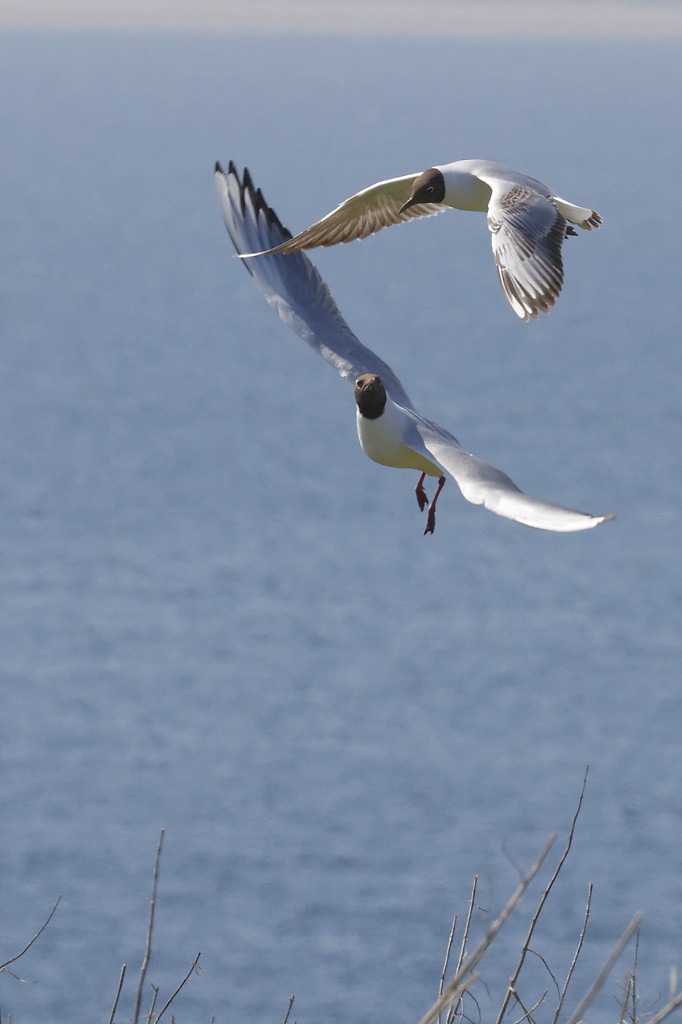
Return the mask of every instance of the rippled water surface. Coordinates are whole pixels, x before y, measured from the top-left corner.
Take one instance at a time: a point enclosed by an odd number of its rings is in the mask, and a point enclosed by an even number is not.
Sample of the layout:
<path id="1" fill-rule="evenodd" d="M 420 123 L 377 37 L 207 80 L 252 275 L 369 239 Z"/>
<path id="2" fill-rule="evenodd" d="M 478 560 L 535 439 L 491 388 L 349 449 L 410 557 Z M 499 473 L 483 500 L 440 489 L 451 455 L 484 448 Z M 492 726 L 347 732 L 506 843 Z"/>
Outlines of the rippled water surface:
<path id="1" fill-rule="evenodd" d="M 680 49 L 667 46 L 120 37 L 1 37 L 2 126 L 0 442 L 2 961 L 20 950 L 63 894 L 56 916 L 13 976 L 0 975 L 0 1009 L 18 1021 L 108 1020 L 122 962 L 136 975 L 144 944 L 154 857 L 160 829 L 166 828 L 150 981 L 168 996 L 200 949 L 204 966 L 174 1006 L 177 1021 L 282 1021 L 292 991 L 298 1024 L 418 1019 L 435 997 L 452 914 L 464 916 L 473 873 L 480 874 L 479 905 L 496 912 L 552 830 L 565 842 L 587 762 L 591 772 L 574 846 L 535 946 L 563 979 L 582 925 L 588 882 L 595 883 L 591 924 L 573 1005 L 636 909 L 645 911 L 638 957 L 643 999 L 656 1000 L 680 956 L 682 767 L 680 482 L 679 130 L 669 120 L 682 80 Z M 619 518 L 601 529 L 567 537 L 528 530 L 465 503 L 451 482 L 440 499 L 437 533 L 424 539 L 410 474 L 372 465 L 356 443 L 352 393 L 270 311 L 231 252 L 213 192 L 213 161 L 246 163 L 284 222 L 297 231 L 364 184 L 473 155 L 496 159 L 544 179 L 563 196 L 601 211 L 605 228 L 567 241 L 565 290 L 554 313 L 526 326 L 510 313 L 498 287 L 483 216 L 454 213 L 313 256 L 352 327 L 396 369 L 417 405 L 536 496 Z M 531 897 L 491 954 L 479 994 L 483 1021 L 495 1014 L 533 905 Z M 596 1019 L 615 1020 L 623 963 L 610 981 Z M 524 994 L 531 1004 L 551 982 L 542 972 Z M 132 1014 L 132 981 L 117 1020 Z"/>

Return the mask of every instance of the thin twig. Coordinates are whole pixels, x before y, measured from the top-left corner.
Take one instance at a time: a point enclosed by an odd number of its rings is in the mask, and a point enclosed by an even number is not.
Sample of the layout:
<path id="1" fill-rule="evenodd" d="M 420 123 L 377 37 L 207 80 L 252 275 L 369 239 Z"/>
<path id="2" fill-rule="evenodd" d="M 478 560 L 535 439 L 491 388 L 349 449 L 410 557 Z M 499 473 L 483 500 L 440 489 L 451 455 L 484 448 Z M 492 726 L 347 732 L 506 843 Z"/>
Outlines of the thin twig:
<path id="1" fill-rule="evenodd" d="M 295 998 L 294 993 L 290 998 L 288 1008 L 284 1019 L 282 1024 L 287 1024 Z"/>
<path id="2" fill-rule="evenodd" d="M 575 953 L 566 978 L 555 1013 L 552 1024 L 556 1024 L 564 1004 L 565 998 L 583 946 L 590 914 L 591 901 L 593 888 L 592 883 L 589 883 L 587 901 L 583 926 Z"/>
<path id="3" fill-rule="evenodd" d="M 148 1011 L 146 1017 L 147 1024 L 151 1022 L 159 992 L 159 987 L 152 985 L 153 994 L 151 1003 Z"/>
<path id="4" fill-rule="evenodd" d="M 553 982 L 558 994 L 559 994 L 559 987 L 555 977 L 545 958 L 539 953 L 532 949 L 530 949 L 527 951 L 540 960 Z"/>
<path id="5" fill-rule="evenodd" d="M 452 1003 L 473 981 L 473 971 L 498 933 L 520 901 L 528 887 L 540 868 L 556 837 L 552 835 L 546 843 L 536 861 L 521 882 L 485 937 L 455 974 L 442 994 L 422 1018 L 418 1024 L 430 1024 L 445 1006 Z"/>
<path id="6" fill-rule="evenodd" d="M 457 921 L 457 914 L 455 914 L 453 918 L 452 924 L 446 949 L 445 957 L 440 979 L 438 992 L 439 996 L 442 994 L 443 989 L 453 943 Z"/>
<path id="7" fill-rule="evenodd" d="M 632 991 L 631 995 L 632 1011 L 632 1018 L 633 1024 L 637 1021 L 637 999 L 636 984 L 639 942 L 640 933 L 638 928 L 635 939 L 635 946 L 632 977 Z"/>
<path id="8" fill-rule="evenodd" d="M 631 995 L 633 980 L 633 976 L 630 972 L 627 976 L 623 991 L 623 996 L 620 1003 L 619 1018 L 619 1024 L 625 1024 L 628 1012 L 628 1005 Z M 630 1017 L 631 1021 L 634 1023 L 634 1018 Z"/>
<path id="9" fill-rule="evenodd" d="M 640 922 L 642 915 L 640 911 L 634 915 L 630 923 L 627 927 L 592 985 L 566 1024 L 576 1024 L 582 1017 L 584 1012 L 602 987 L 605 981 Z"/>
<path id="10" fill-rule="evenodd" d="M 455 914 L 453 919 L 446 950 L 444 962 L 440 978 L 438 992 L 439 997 L 442 995 L 451 952 L 457 923 L 457 914 Z M 441 1016 L 439 1013 L 438 1022 L 441 1024 Z"/>
<path id="11" fill-rule="evenodd" d="M 478 1000 L 474 994 L 470 991 L 466 991 L 469 998 L 474 1004 L 478 1013 L 478 1022 L 475 1024 L 479 1024 L 482 1019 L 481 1008 Z M 460 1012 L 461 1017 L 463 1020 L 472 1021 L 472 1019 L 465 1014 L 463 1008 Z M 458 1007 L 463 1005 L 463 1001 L 461 1000 L 457 1003 Z"/>
<path id="12" fill-rule="evenodd" d="M 0 965 L 0 971 L 2 971 L 10 965 L 19 959 L 29 950 L 49 924 L 62 898 L 60 894 L 45 922 L 23 949 L 17 954 L 4 963 Z"/>
<path id="13" fill-rule="evenodd" d="M 553 875 L 545 889 L 533 918 L 518 962 L 510 981 L 509 986 L 495 1024 L 501 1024 L 507 1009 L 512 990 L 515 986 L 523 966 L 528 948 L 538 920 L 551 890 L 563 866 L 570 851 L 585 792 L 589 765 L 587 765 L 585 772 L 577 808 L 574 816 L 566 846 Z"/>
<path id="14" fill-rule="evenodd" d="M 154 1019 L 153 1024 L 157 1024 L 160 1019 L 189 979 L 192 973 L 198 973 L 198 965 L 201 953 L 199 952 L 183 980 L 170 997 L 159 1013 Z"/>
<path id="15" fill-rule="evenodd" d="M 126 966 L 124 963 L 121 970 L 118 986 L 114 1002 L 108 1024 L 114 1024 L 114 1019 L 121 993 L 126 970 Z"/>
<path id="16" fill-rule="evenodd" d="M 474 876 L 472 889 L 464 931 L 457 965 L 457 971 L 461 968 L 463 963 L 466 951 L 466 946 L 468 938 L 473 910 L 475 905 L 475 900 L 477 889 L 478 875 Z"/>
<path id="17" fill-rule="evenodd" d="M 655 1015 L 648 1021 L 648 1024 L 660 1024 L 665 1018 L 682 1004 L 682 991 L 674 997 Z"/>
<path id="18" fill-rule="evenodd" d="M 456 969 L 458 972 L 461 968 L 466 954 L 466 948 L 476 896 L 478 879 L 478 875 L 474 875 L 472 890 L 469 902 L 468 910 L 457 965 Z M 462 999 L 460 998 L 457 1003 L 452 1005 L 447 1017 L 446 1024 L 451 1024 L 459 1012 L 462 1004 Z"/>
<path id="19" fill-rule="evenodd" d="M 133 1020 L 133 1024 L 138 1024 L 139 1020 L 140 1008 L 145 977 L 150 960 L 156 898 L 160 861 L 164 837 L 166 829 L 162 829 L 160 834 L 154 870 L 152 893 L 150 904 L 150 911 L 145 952 L 141 969 L 135 1005 Z"/>
<path id="20" fill-rule="evenodd" d="M 548 993 L 547 989 L 543 994 L 529 1010 L 526 1009 L 516 990 L 512 993 L 524 1012 L 524 1016 L 514 1024 L 522 1024 L 523 1021 L 527 1019 L 534 1024 L 533 1019 L 531 1015 L 544 1000 Z"/>

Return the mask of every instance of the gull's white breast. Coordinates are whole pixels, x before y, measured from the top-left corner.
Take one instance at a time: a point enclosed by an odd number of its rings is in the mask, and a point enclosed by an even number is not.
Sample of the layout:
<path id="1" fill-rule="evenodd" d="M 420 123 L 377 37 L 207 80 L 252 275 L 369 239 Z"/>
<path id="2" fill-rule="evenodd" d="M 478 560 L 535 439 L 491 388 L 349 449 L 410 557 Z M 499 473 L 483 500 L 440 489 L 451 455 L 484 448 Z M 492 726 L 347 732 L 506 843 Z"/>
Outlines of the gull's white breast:
<path id="1" fill-rule="evenodd" d="M 375 419 L 364 418 L 357 410 L 357 430 L 361 446 L 368 457 L 379 464 L 399 468 L 411 468 L 439 478 L 445 471 L 429 457 L 413 422 L 403 411 L 388 398 L 382 415 Z"/>

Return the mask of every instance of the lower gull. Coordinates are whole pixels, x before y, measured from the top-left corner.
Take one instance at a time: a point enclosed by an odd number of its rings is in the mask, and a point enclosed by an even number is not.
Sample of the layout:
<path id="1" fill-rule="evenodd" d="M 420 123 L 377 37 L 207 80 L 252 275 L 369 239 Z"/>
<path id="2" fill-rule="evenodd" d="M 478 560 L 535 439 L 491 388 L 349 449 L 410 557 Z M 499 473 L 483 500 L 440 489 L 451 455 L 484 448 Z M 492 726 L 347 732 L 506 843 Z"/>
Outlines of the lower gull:
<path id="1" fill-rule="evenodd" d="M 421 474 L 415 491 L 421 511 L 428 507 L 425 534 L 435 530 L 435 506 L 448 474 L 453 477 L 465 499 L 509 519 L 534 528 L 558 532 L 573 532 L 592 528 L 616 517 L 611 515 L 594 516 L 525 495 L 506 474 L 464 450 L 453 435 L 417 412 L 392 369 L 378 356 L 362 344 L 347 325 L 320 274 L 303 251 L 291 255 L 271 254 L 243 263 L 262 293 L 284 322 L 354 386 L 358 435 L 362 448 L 371 460 L 386 466 L 414 469 Z M 227 173 L 216 163 L 215 178 L 223 219 L 238 255 L 275 248 L 291 238 L 272 208 L 268 207 L 259 188 L 255 190 L 247 168 L 241 180 L 232 161 Z M 426 476 L 438 479 L 436 494 L 429 505 L 423 485 Z"/>

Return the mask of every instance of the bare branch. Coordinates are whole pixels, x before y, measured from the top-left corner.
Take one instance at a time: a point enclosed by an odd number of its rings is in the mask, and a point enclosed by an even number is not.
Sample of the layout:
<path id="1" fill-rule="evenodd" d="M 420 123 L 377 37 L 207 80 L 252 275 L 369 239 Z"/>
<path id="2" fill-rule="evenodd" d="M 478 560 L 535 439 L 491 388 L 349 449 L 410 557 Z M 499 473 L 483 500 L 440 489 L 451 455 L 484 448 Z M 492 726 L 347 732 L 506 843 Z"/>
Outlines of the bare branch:
<path id="1" fill-rule="evenodd" d="M 288 1008 L 284 1019 L 282 1024 L 287 1024 L 295 998 L 294 993 L 290 998 Z"/>
<path id="2" fill-rule="evenodd" d="M 457 914 L 455 914 L 453 919 L 446 950 L 444 962 L 440 978 L 438 992 L 439 997 L 442 995 L 451 952 L 457 923 Z M 439 1015 L 439 1024 L 441 1019 L 440 1014 Z"/>
<path id="3" fill-rule="evenodd" d="M 292 995 L 289 1000 L 289 1005 L 287 1008 L 287 1013 L 285 1014 L 285 1018 L 281 1024 L 287 1024 L 288 1019 L 291 1012 L 291 1009 L 294 1005 L 294 996 Z"/>
<path id="4" fill-rule="evenodd" d="M 585 1011 L 599 991 L 639 924 L 642 916 L 641 912 L 637 912 L 621 936 L 618 942 L 590 988 L 566 1024 L 576 1024 L 582 1017 Z"/>
<path id="5" fill-rule="evenodd" d="M 523 966 L 528 948 L 538 920 L 551 890 L 566 860 L 571 848 L 577 822 L 580 813 L 585 792 L 589 765 L 587 765 L 585 772 L 577 808 L 574 816 L 566 846 L 552 877 L 545 889 L 532 920 L 519 960 L 510 981 L 509 986 L 495 1024 L 501 1024 L 506 1012 L 510 998 Z"/>
<path id="6" fill-rule="evenodd" d="M 49 924 L 62 898 L 60 894 L 45 922 L 28 943 L 20 952 L 2 964 L 0 964 L 0 971 L 4 970 L 11 964 L 15 962 L 19 959 L 29 950 Z"/>
<path id="7" fill-rule="evenodd" d="M 139 1020 L 140 1008 L 144 983 L 145 978 L 151 955 L 151 949 L 154 918 L 160 861 L 165 831 L 163 828 L 160 834 L 154 870 L 152 893 L 150 904 L 150 911 L 146 945 L 138 986 L 133 1019 L 133 1024 L 138 1024 Z"/>
<path id="8" fill-rule="evenodd" d="M 661 1022 L 682 1004 L 682 991 L 675 996 L 655 1015 L 649 1020 L 648 1024 L 661 1024 Z"/>
<path id="9" fill-rule="evenodd" d="M 455 999 L 464 992 L 474 979 L 472 975 L 475 968 L 500 930 L 519 903 L 530 883 L 537 873 L 557 836 L 552 835 L 546 843 L 536 861 L 518 887 L 485 937 L 455 974 L 442 994 L 418 1024 L 430 1024 L 446 1005 L 454 1003 Z"/>
<path id="10" fill-rule="evenodd" d="M 457 966 L 457 970 L 461 969 L 464 959 L 473 910 L 475 905 L 475 900 L 477 889 L 478 875 L 474 876 L 472 889 L 464 931 L 458 961 Z"/>
<path id="11" fill-rule="evenodd" d="M 152 985 L 152 992 L 153 990 L 152 1001 L 150 1007 L 147 1013 L 146 1018 L 147 1024 L 151 1022 L 159 992 L 159 987 Z"/>
<path id="12" fill-rule="evenodd" d="M 637 1000 L 636 983 L 639 945 L 639 939 L 640 935 L 638 928 L 635 938 L 635 947 L 633 964 L 631 997 L 632 1011 L 632 1018 L 633 1024 L 636 1024 L 637 1018 Z"/>
<path id="13" fill-rule="evenodd" d="M 631 972 L 627 976 L 623 991 L 623 996 L 621 1000 L 619 1014 L 619 1024 L 625 1024 L 627 1018 L 628 1006 L 631 996 L 634 978 Z M 634 1018 L 631 1017 L 632 1022 L 634 1023 Z"/>
<path id="14" fill-rule="evenodd" d="M 586 935 L 588 922 L 590 919 L 590 905 L 592 902 L 592 883 L 589 884 L 588 891 L 588 898 L 587 905 L 585 909 L 585 920 L 583 923 L 583 929 L 571 962 L 566 977 L 552 1022 L 552 1024 L 556 1024 L 562 1009 L 570 981 L 576 968 Z"/>
<path id="15" fill-rule="evenodd" d="M 523 1024 L 523 1020 L 529 1020 L 533 1024 L 532 1014 L 544 1000 L 548 994 L 547 989 L 531 1008 L 531 1009 L 527 1011 L 516 990 L 512 993 L 525 1015 L 514 1024 Z"/>
<path id="16" fill-rule="evenodd" d="M 201 953 L 199 952 L 186 975 L 180 984 L 167 1001 L 160 1012 L 154 1019 L 153 1024 L 158 1024 L 158 1022 L 181 990 L 189 979 L 193 973 L 198 973 L 198 965 Z"/>
<path id="17" fill-rule="evenodd" d="M 557 991 L 557 994 L 559 994 L 559 987 L 555 977 L 545 958 L 538 952 L 532 949 L 530 949 L 527 951 L 540 960 L 550 977 Z"/>
<path id="18" fill-rule="evenodd" d="M 126 966 L 124 963 L 121 970 L 118 986 L 114 1002 L 109 1020 L 109 1024 L 114 1024 L 114 1019 L 121 993 L 126 970 Z"/>
<path id="19" fill-rule="evenodd" d="M 464 960 L 473 911 L 475 904 L 475 900 L 477 891 L 478 875 L 474 875 L 472 889 L 468 909 L 456 970 L 460 970 Z M 456 1004 L 452 1005 L 447 1017 L 446 1024 L 451 1024 L 459 1012 L 462 1004 L 461 997 Z"/>

